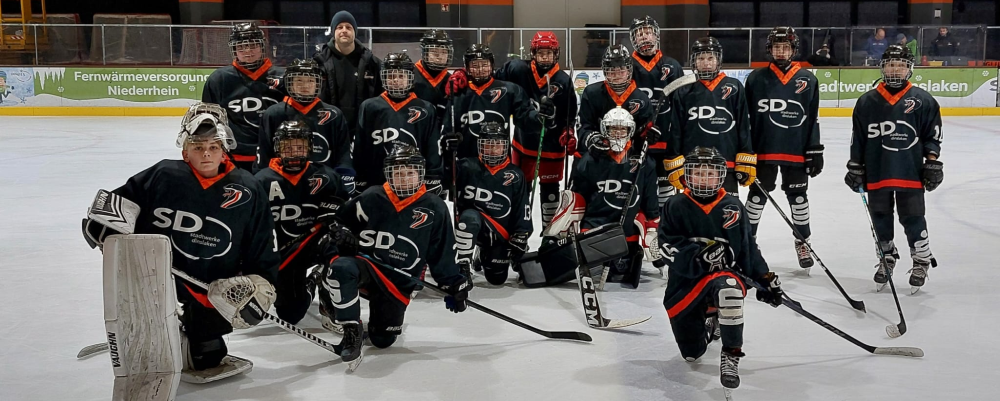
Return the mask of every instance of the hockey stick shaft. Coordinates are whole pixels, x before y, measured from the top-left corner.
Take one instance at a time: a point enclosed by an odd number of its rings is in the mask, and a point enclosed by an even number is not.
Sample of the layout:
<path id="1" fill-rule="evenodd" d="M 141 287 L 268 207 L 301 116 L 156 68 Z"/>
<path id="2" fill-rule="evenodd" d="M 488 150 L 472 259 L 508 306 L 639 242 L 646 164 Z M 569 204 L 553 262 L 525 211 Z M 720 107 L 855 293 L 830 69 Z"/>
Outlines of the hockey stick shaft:
<path id="1" fill-rule="evenodd" d="M 314 335 L 305 331 L 298 327 L 265 311 L 264 318 L 269 321 L 278 325 L 279 327 L 331 352 L 338 354 L 333 345 Z M 208 291 L 208 285 L 201 281 L 175 268 L 171 268 L 172 273 L 176 276 L 204 290 Z"/>
<path id="2" fill-rule="evenodd" d="M 852 299 L 824 263 L 812 247 L 794 225 L 793 223 L 776 202 L 769 192 L 764 189 L 759 180 L 755 180 L 754 183 L 760 191 L 764 193 L 767 199 L 774 207 L 778 212 L 792 231 L 794 236 L 806 246 L 824 271 L 848 302 L 854 309 L 866 312 L 865 302 Z"/>
<path id="3" fill-rule="evenodd" d="M 574 340 L 590 342 L 593 339 L 585 333 L 577 332 L 552 332 L 543 330 L 527 324 L 518 320 L 479 304 L 471 300 L 466 300 L 467 305 L 499 319 L 548 338 Z M 441 288 L 424 280 L 414 276 L 398 268 L 386 265 L 371 258 L 363 257 L 374 265 L 392 271 L 416 281 L 446 296 L 450 294 Z"/>
<path id="4" fill-rule="evenodd" d="M 898 335 L 894 335 L 891 331 L 887 333 L 893 338 L 906 333 L 906 325 L 904 316 L 893 281 L 893 272 L 889 269 L 884 252 L 882 248 L 880 240 L 871 215 L 871 209 L 864 188 L 859 188 L 859 192 L 863 203 L 865 207 L 865 213 L 868 219 L 879 259 L 885 269 L 900 320 L 899 324 L 895 325 Z"/>
<path id="5" fill-rule="evenodd" d="M 535 197 L 536 185 L 539 181 L 539 176 L 542 151 L 544 142 L 543 142 L 546 130 L 546 120 L 543 116 L 541 119 L 541 128 L 538 146 L 536 150 L 536 157 L 530 192 L 528 207 L 529 211 L 533 209 L 534 201 Z M 548 98 L 550 94 L 549 76 L 545 74 L 547 91 L 546 97 Z M 543 231 L 544 227 L 542 227 Z"/>

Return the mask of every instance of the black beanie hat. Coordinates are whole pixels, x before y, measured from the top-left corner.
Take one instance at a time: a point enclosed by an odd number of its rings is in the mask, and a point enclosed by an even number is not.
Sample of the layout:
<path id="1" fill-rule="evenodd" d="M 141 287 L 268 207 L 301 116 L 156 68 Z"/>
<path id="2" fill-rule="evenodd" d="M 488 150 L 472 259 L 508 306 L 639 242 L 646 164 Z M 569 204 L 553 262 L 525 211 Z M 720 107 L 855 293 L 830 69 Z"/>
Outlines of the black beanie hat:
<path id="1" fill-rule="evenodd" d="M 357 23 L 353 15 L 347 11 L 343 10 L 336 13 L 333 17 L 327 35 L 330 36 L 335 32 L 337 26 L 341 23 L 346 22 L 350 24 L 353 28 L 356 34 L 357 30 Z"/>

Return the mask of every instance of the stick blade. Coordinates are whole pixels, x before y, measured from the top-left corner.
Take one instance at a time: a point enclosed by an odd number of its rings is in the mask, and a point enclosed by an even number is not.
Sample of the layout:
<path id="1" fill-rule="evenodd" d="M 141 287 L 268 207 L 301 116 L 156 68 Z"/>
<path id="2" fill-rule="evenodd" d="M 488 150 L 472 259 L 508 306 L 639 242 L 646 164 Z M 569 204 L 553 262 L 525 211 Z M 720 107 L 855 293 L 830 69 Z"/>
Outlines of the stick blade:
<path id="1" fill-rule="evenodd" d="M 95 344 L 82 348 L 78 353 L 76 357 L 80 359 L 108 350 L 108 344 L 105 342 Z"/>
<path id="2" fill-rule="evenodd" d="M 921 349 L 916 347 L 876 347 L 872 354 L 881 355 L 903 356 L 914 357 L 923 357 L 925 352 Z"/>
<path id="3" fill-rule="evenodd" d="M 587 342 L 592 342 L 592 337 L 586 333 L 569 331 L 558 331 L 556 332 L 549 332 L 546 337 L 553 339 L 568 340 L 582 341 Z"/>
<path id="4" fill-rule="evenodd" d="M 888 325 L 886 328 L 887 335 L 891 338 L 897 338 L 903 335 L 906 331 L 906 327 L 905 322 L 901 322 L 900 324 L 896 325 Z"/>
<path id="5" fill-rule="evenodd" d="M 594 328 L 609 329 L 615 329 L 627 327 L 643 323 L 651 319 L 651 316 L 646 316 L 646 317 L 630 319 L 605 319 L 605 325 L 602 327 L 596 327 Z"/>
<path id="6" fill-rule="evenodd" d="M 864 313 L 867 313 L 866 307 L 863 301 L 853 300 L 854 299 L 850 299 L 848 300 L 852 308 L 853 308 Z"/>

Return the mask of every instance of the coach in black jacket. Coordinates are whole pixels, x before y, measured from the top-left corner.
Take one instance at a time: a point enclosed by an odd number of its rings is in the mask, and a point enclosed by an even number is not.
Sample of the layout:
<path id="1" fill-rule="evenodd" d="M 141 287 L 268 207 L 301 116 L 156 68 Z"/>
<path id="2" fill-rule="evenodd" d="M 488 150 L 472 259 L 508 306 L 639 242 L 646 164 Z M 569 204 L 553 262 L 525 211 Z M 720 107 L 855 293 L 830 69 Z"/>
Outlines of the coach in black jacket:
<path id="1" fill-rule="evenodd" d="M 356 39 L 357 25 L 355 18 L 348 11 L 340 11 L 333 17 L 328 35 L 332 37 L 329 42 L 317 47 L 317 52 L 313 57 L 321 67 L 324 73 L 324 83 L 320 96 L 322 101 L 336 106 L 342 110 L 347 118 L 348 126 L 353 135 L 357 129 L 357 112 L 360 105 L 364 100 L 380 95 L 383 90 L 380 75 L 380 60 L 376 57 Z"/>

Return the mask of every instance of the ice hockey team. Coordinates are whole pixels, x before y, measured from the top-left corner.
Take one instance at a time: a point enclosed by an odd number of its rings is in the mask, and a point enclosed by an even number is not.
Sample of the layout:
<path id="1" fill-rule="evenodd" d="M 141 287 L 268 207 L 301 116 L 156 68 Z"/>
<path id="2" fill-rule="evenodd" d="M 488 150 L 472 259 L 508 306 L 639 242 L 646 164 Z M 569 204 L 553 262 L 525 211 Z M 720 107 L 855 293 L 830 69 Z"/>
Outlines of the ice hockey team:
<path id="1" fill-rule="evenodd" d="M 757 300 L 779 307 L 785 299 L 778 276 L 769 269 L 755 239 L 758 225 L 779 177 L 790 208 L 795 252 L 801 269 L 812 267 L 809 180 L 824 171 L 817 77 L 795 60 L 803 54 L 797 33 L 790 27 L 775 27 L 766 38 L 767 66 L 753 70 L 744 83 L 723 73 L 723 46 L 716 37 L 694 39 L 687 66 L 696 79 L 667 94 L 663 88 L 686 75 L 681 63 L 661 52 L 660 26 L 650 17 L 635 19 L 628 32 L 633 50 L 618 44 L 608 47 L 600 63 L 605 80 L 588 85 L 577 99 L 556 33 L 540 31 L 530 41 L 530 57 L 498 65 L 488 44 L 470 44 L 456 70 L 453 41 L 443 29 L 431 29 L 422 36 L 418 61 L 405 52 L 392 52 L 379 59 L 353 40 L 354 18 L 338 13 L 330 30 L 338 35 L 314 60 L 297 60 L 280 69 L 267 56 L 266 34 L 254 23 L 238 23 L 231 30 L 232 64 L 216 70 L 206 82 L 202 99 L 184 115 L 177 139 L 181 159 L 159 161 L 111 191 L 101 191 L 82 226 L 87 243 L 106 252 L 104 265 L 124 281 L 137 261 L 125 256 L 132 236 L 141 248 L 151 233 L 169 237 L 167 265 L 207 286 L 180 278 L 143 302 L 161 305 L 175 299 L 182 307 L 160 334 L 181 344 L 168 356 L 182 361 L 185 381 L 208 382 L 248 371 L 252 362 L 229 354 L 223 335 L 258 324 L 272 306 L 278 318 L 297 324 L 317 298 L 323 326 L 343 335 L 335 350 L 348 363 L 361 357 L 365 339 L 378 348 L 391 347 L 401 333 L 408 304 L 423 286 L 418 279 L 432 280 L 444 291 L 447 310 L 463 312 L 477 273 L 493 286 L 533 279 L 519 269 L 532 233 L 579 232 L 620 224 L 629 252 L 597 268 L 611 281 L 638 286 L 644 258 L 662 268 L 667 281 L 663 302 L 681 357 L 692 362 L 704 355 L 710 342 L 721 340 L 721 383 L 727 390 L 740 386 L 738 363 L 744 355 L 743 300 L 755 287 Z M 912 260 L 908 281 L 914 292 L 926 283 L 929 269 L 937 264 L 929 245 L 924 192 L 936 189 L 943 180 L 941 115 L 935 98 L 909 82 L 915 57 L 906 46 L 890 45 L 880 60 L 881 82 L 857 101 L 845 184 L 867 196 L 881 257 L 873 281 L 884 286 L 901 257 L 894 241 L 893 215 L 898 212 Z M 348 105 L 337 87 L 366 87 L 376 81 L 375 92 Z M 364 65 L 353 78 L 331 71 L 352 60 Z M 149 307 L 117 300 L 118 315 Z M 549 266 L 542 275 L 569 277 L 565 266 Z M 360 320 L 365 302 L 370 311 L 368 322 Z M 542 222 L 531 219 L 537 204 Z M 739 201 L 739 186 L 749 189 Z"/>

